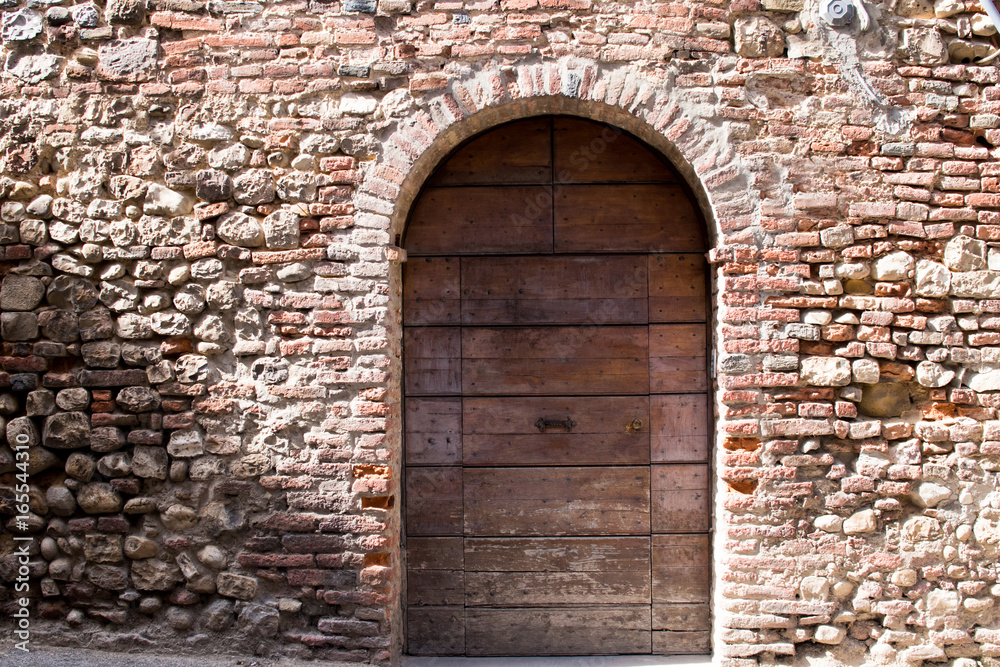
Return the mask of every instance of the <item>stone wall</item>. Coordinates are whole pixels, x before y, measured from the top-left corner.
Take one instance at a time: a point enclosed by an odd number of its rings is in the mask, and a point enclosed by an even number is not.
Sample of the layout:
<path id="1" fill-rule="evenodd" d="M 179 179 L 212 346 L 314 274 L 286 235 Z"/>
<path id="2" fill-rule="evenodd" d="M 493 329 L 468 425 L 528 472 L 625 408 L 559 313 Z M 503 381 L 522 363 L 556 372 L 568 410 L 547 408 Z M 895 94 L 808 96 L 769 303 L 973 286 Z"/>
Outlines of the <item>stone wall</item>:
<path id="1" fill-rule="evenodd" d="M 714 652 L 721 664 L 994 664 L 1000 660 L 997 548 L 1000 543 L 1000 164 L 1000 69 L 971 62 L 992 52 L 992 27 L 974 2 L 899 0 L 870 4 L 846 27 L 826 26 L 809 0 L 762 0 L 620 3 L 585 0 L 304 0 L 265 4 L 251 0 L 110 0 L 106 6 L 55 0 L 1 0 L 4 68 L 0 85 L 0 337 L 0 423 L 8 446 L 0 446 L 0 602 L 7 618 L 17 607 L 18 535 L 31 535 L 29 572 L 33 639 L 38 643 L 392 662 L 402 651 L 400 519 L 400 236 L 412 198 L 436 163 L 463 139 L 503 121 L 545 112 L 581 115 L 621 126 L 667 154 L 688 178 L 712 222 L 717 382 Z M 31 509 L 23 526 L 15 494 L 17 444 L 26 445 Z"/>

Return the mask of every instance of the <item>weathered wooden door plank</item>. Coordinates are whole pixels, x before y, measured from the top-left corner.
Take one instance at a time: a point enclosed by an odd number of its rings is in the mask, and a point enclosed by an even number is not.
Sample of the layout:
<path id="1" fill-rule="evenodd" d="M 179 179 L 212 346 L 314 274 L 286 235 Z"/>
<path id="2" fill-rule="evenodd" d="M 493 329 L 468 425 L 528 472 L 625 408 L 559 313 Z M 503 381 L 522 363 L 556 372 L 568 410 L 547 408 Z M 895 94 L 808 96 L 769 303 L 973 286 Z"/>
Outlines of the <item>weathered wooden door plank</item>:
<path id="1" fill-rule="evenodd" d="M 555 204 L 555 253 L 658 252 L 700 252 L 705 248 L 698 213 L 680 185 L 559 185 Z"/>
<path id="2" fill-rule="evenodd" d="M 450 325 L 459 324 L 461 320 L 461 259 L 457 257 L 416 257 L 403 265 L 403 321 L 406 326 L 421 325 Z"/>
<path id="3" fill-rule="evenodd" d="M 457 395 L 462 393 L 461 373 L 462 339 L 461 329 L 454 327 L 406 327 L 404 331 L 404 388 L 407 396 Z"/>
<path id="4" fill-rule="evenodd" d="M 645 396 L 605 397 L 521 397 L 467 398 L 463 400 L 463 461 L 465 465 L 485 466 L 534 465 L 640 465 L 649 463 L 649 398 Z M 641 423 L 637 429 L 632 425 L 637 419 Z"/>
<path id="5" fill-rule="evenodd" d="M 439 607 L 427 607 L 409 606 L 407 610 L 406 626 L 407 642 L 407 652 L 412 655 L 440 656 L 455 655 L 464 655 L 466 651 L 466 627 L 465 609 L 461 606 Z"/>
<path id="6" fill-rule="evenodd" d="M 709 473 L 707 464 L 677 465 L 655 465 L 651 467 L 653 513 L 652 528 L 653 532 L 707 532 L 710 528 L 709 493 Z"/>
<path id="7" fill-rule="evenodd" d="M 590 468 L 464 468 L 463 484 L 465 503 L 465 535 L 470 536 L 501 536 L 626 535 L 649 534 L 649 467 L 594 467 Z"/>
<path id="8" fill-rule="evenodd" d="M 648 361 L 648 334 L 646 326 L 604 327 L 462 328 L 462 374 L 465 393 L 475 395 L 607 395 L 645 394 L 649 391 Z"/>
<path id="9" fill-rule="evenodd" d="M 696 253 L 684 254 L 660 254 L 648 256 L 649 296 L 649 306 L 650 322 L 658 323 L 667 322 L 704 322 L 707 318 L 706 276 L 708 269 L 704 255 Z"/>
<path id="10" fill-rule="evenodd" d="M 459 149 L 445 161 L 427 182 L 428 186 L 550 183 L 552 179 L 552 158 L 550 148 L 551 118 L 532 118 L 506 124 L 470 141 Z"/>
<path id="11" fill-rule="evenodd" d="M 685 535 L 652 535 L 652 549 L 653 603 L 669 603 L 702 604 L 708 603 L 710 595 L 710 540 L 708 534 L 689 534 Z"/>
<path id="12" fill-rule="evenodd" d="M 404 398 L 404 441 L 405 461 L 407 465 L 461 465 L 463 455 L 462 432 L 462 398 Z"/>
<path id="13" fill-rule="evenodd" d="M 650 553 L 651 545 L 649 536 L 613 537 L 464 538 L 464 558 L 466 568 L 471 571 L 500 572 L 599 572 L 606 570 L 617 571 L 644 571 L 650 569 Z"/>
<path id="14" fill-rule="evenodd" d="M 407 250 L 417 256 L 427 255 L 504 254 L 547 253 L 552 252 L 552 186 L 548 185 L 516 186 L 426 188 L 414 206 L 406 240 Z"/>
<path id="15" fill-rule="evenodd" d="M 577 183 L 646 182 L 680 183 L 681 179 L 672 168 L 640 142 L 626 133 L 609 126 L 582 119 L 562 117 L 554 120 L 554 161 L 556 177 L 560 183 Z"/>
<path id="16" fill-rule="evenodd" d="M 633 256 L 592 256 L 564 257 L 551 255 L 522 257 L 481 257 L 464 259 L 462 266 L 462 322 L 467 325 L 550 324 L 645 324 L 648 320 L 648 270 L 646 258 Z"/>
<path id="17" fill-rule="evenodd" d="M 650 609 L 648 605 L 633 606 L 596 606 L 588 608 L 571 607 L 506 609 L 476 608 L 466 610 L 466 628 L 467 654 L 475 656 L 498 655 L 601 655 L 651 653 Z"/>
<path id="18" fill-rule="evenodd" d="M 453 467 L 407 467 L 406 472 L 406 512 L 407 534 L 417 536 L 446 535 L 461 535 L 463 522 L 462 503 L 462 469 Z"/>
<path id="19" fill-rule="evenodd" d="M 705 324 L 662 324 L 649 326 L 649 358 L 650 392 L 655 393 L 687 393 L 707 391 L 708 387 L 706 353 L 707 333 Z"/>
<path id="20" fill-rule="evenodd" d="M 651 460 L 655 463 L 696 462 L 706 462 L 709 458 L 710 445 L 709 404 L 708 394 L 650 395 L 650 422 Z"/>

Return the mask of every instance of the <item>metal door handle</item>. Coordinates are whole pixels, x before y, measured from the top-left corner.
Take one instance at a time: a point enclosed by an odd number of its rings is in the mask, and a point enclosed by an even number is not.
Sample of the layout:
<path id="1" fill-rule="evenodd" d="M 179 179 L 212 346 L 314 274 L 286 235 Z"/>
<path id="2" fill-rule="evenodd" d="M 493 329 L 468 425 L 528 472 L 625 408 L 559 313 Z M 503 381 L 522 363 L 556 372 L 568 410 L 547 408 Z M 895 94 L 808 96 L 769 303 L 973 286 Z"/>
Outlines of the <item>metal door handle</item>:
<path id="1" fill-rule="evenodd" d="M 562 429 L 569 433 L 576 424 L 570 417 L 561 420 L 547 419 L 541 417 L 534 423 L 540 432 L 544 432 L 549 429 Z"/>

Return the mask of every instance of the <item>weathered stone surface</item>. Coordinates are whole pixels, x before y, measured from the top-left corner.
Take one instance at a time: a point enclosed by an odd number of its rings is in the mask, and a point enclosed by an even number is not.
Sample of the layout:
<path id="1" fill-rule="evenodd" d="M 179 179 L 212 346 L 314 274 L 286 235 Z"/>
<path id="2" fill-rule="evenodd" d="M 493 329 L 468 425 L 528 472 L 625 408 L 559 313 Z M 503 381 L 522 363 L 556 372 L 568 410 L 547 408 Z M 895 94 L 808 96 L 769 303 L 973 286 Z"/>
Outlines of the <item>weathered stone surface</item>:
<path id="1" fill-rule="evenodd" d="M 94 368 L 101 368 L 112 369 L 116 368 L 121 357 L 121 346 L 116 343 L 108 341 L 95 341 L 86 343 L 81 346 L 81 353 L 87 366 Z"/>
<path id="2" fill-rule="evenodd" d="M 204 506 L 202 521 L 212 534 L 216 536 L 223 533 L 237 533 L 246 527 L 246 517 L 241 507 L 236 504 L 214 502 Z"/>
<path id="3" fill-rule="evenodd" d="M 1000 391 L 1000 371 L 989 371 L 980 373 L 971 373 L 965 376 L 965 384 L 973 390 L 979 392 Z"/>
<path id="4" fill-rule="evenodd" d="M 225 147 L 218 147 L 211 150 L 208 155 L 208 161 L 210 166 L 216 169 L 231 170 L 238 170 L 245 166 L 249 160 L 251 154 L 249 149 L 240 143 Z"/>
<path id="5" fill-rule="evenodd" d="M 92 565 L 87 568 L 87 577 L 89 581 L 99 588 L 108 590 L 119 591 L 128 588 L 128 570 L 123 567 L 118 567 L 107 565 Z"/>
<path id="6" fill-rule="evenodd" d="M 28 312 L 4 312 L 0 314 L 0 337 L 7 341 L 24 341 L 31 340 L 37 337 L 38 333 L 38 323 L 36 313 Z"/>
<path id="7" fill-rule="evenodd" d="M 814 357 L 805 359 L 801 362 L 800 377 L 804 383 L 816 386 L 843 386 L 850 383 L 852 374 L 851 362 L 843 358 L 825 357 Z"/>
<path id="8" fill-rule="evenodd" d="M 188 458 L 200 455 L 204 452 L 204 438 L 198 431 L 175 431 L 171 434 L 167 449 L 168 453 L 172 456 L 180 458 Z"/>
<path id="9" fill-rule="evenodd" d="M 354 115 L 363 115 L 373 112 L 377 106 L 378 101 L 374 96 L 366 94 L 347 93 L 341 97 L 340 104 L 340 109 L 343 114 Z"/>
<path id="10" fill-rule="evenodd" d="M 135 38 L 108 41 L 98 48 L 98 62 L 95 71 L 99 77 L 110 81 L 129 82 L 133 83 L 149 80 L 155 74 L 158 45 L 155 40 Z"/>
<path id="11" fill-rule="evenodd" d="M 174 504 L 167 508 L 161 515 L 161 519 L 164 525 L 170 530 L 176 532 L 182 532 L 192 528 L 198 524 L 199 520 L 199 514 L 193 509 L 184 505 Z"/>
<path id="12" fill-rule="evenodd" d="M 948 57 L 948 51 L 939 31 L 931 28 L 906 28 L 901 31 L 900 36 L 899 52 L 901 57 L 908 62 L 917 65 L 939 65 L 945 63 Z"/>
<path id="13" fill-rule="evenodd" d="M 238 621 L 240 627 L 257 636 L 266 637 L 275 637 L 280 629 L 280 617 L 277 610 L 265 605 L 255 604 L 249 604 L 243 606 L 239 614 Z"/>
<path id="14" fill-rule="evenodd" d="M 159 363 L 163 359 L 163 354 L 158 345 L 146 343 L 122 343 L 121 350 L 122 357 L 125 363 L 132 366 L 147 366 L 151 364 Z"/>
<path id="15" fill-rule="evenodd" d="M 99 22 L 99 12 L 93 4 L 85 4 L 75 5 L 70 11 L 74 22 L 82 28 L 96 28 Z"/>
<path id="16" fill-rule="evenodd" d="M 234 603 L 230 600 L 222 599 L 218 599 L 207 605 L 201 616 L 201 623 L 209 630 L 215 632 L 222 632 L 231 626 L 234 619 Z"/>
<path id="17" fill-rule="evenodd" d="M 5 42 L 16 42 L 32 40 L 42 32 L 43 26 L 43 18 L 41 14 L 31 9 L 21 9 L 11 12 L 4 12 L 2 16 L 2 25 L 0 25 L 0 37 Z"/>
<path id="18" fill-rule="evenodd" d="M 867 534 L 875 531 L 877 527 L 875 515 L 872 510 L 863 510 L 854 514 L 843 522 L 843 530 L 846 534 L 851 535 Z"/>
<path id="19" fill-rule="evenodd" d="M 900 415 L 912 406 L 909 389 L 905 384 L 884 382 L 884 383 L 863 386 L 862 398 L 857 407 L 861 413 L 874 417 L 895 417 Z"/>
<path id="20" fill-rule="evenodd" d="M 915 264 L 913 257 L 908 253 L 901 251 L 897 251 L 888 254 L 875 260 L 872 266 L 871 277 L 877 280 L 889 281 L 906 280 L 910 275 L 914 268 Z"/>
<path id="21" fill-rule="evenodd" d="M 46 416 L 53 414 L 56 410 L 54 395 L 50 390 L 40 389 L 28 393 L 25 402 L 25 410 L 28 417 Z"/>
<path id="22" fill-rule="evenodd" d="M 948 242 L 945 246 L 943 256 L 943 262 L 946 267 L 954 271 L 975 271 L 987 269 L 987 247 L 985 243 L 960 234 Z"/>
<path id="23" fill-rule="evenodd" d="M 217 202 L 226 201 L 232 196 L 233 190 L 233 185 L 231 177 L 224 172 L 212 170 L 202 170 L 196 173 L 196 196 L 208 202 Z"/>
<path id="24" fill-rule="evenodd" d="M 137 590 L 148 591 L 168 591 L 183 580 L 180 570 L 176 565 L 152 558 L 135 561 L 131 567 L 131 579 L 134 586 Z"/>
<path id="25" fill-rule="evenodd" d="M 83 412 L 64 412 L 47 417 L 43 429 L 43 446 L 54 449 L 75 449 L 90 446 L 91 427 L 89 417 Z"/>
<path id="26" fill-rule="evenodd" d="M 197 141 L 228 141 L 232 139 L 234 135 L 233 130 L 225 125 L 217 123 L 201 123 L 190 128 L 190 137 Z"/>
<path id="27" fill-rule="evenodd" d="M 851 369 L 853 381 L 857 383 L 868 384 L 874 384 L 878 383 L 880 376 L 880 368 L 877 362 L 873 359 L 859 359 L 851 362 Z"/>
<path id="28" fill-rule="evenodd" d="M 71 311 L 61 309 L 52 311 L 45 311 L 39 318 L 39 323 L 41 327 L 43 336 L 52 340 L 65 343 L 75 342 L 79 337 L 80 332 L 79 325 L 79 320 L 76 314 Z"/>
<path id="29" fill-rule="evenodd" d="M 128 454 L 121 452 L 115 452 L 102 457 L 98 460 L 97 469 L 100 474 L 106 477 L 111 478 L 123 477 L 129 475 L 132 471 L 131 460 Z"/>
<path id="30" fill-rule="evenodd" d="M 186 383 L 200 382 L 208 377 L 209 367 L 209 363 L 207 358 L 201 355 L 195 355 L 184 355 L 178 359 L 175 365 L 175 372 L 179 382 Z"/>
<path id="31" fill-rule="evenodd" d="M 67 388 L 59 391 L 56 395 L 55 401 L 57 406 L 61 409 L 67 411 L 75 411 L 82 410 L 89 406 L 90 402 L 90 396 L 88 390 L 81 388 Z"/>
<path id="32" fill-rule="evenodd" d="M 128 558 L 136 560 L 142 560 L 156 557 L 159 553 L 159 547 L 155 541 L 137 536 L 127 536 L 124 542 L 124 553 Z"/>
<path id="33" fill-rule="evenodd" d="M 258 247 L 264 244 L 264 232 L 259 220 L 255 218 L 239 212 L 233 212 L 220 219 L 217 225 L 217 233 L 221 239 L 233 245 L 244 247 Z"/>
<path id="34" fill-rule="evenodd" d="M 194 332 L 195 336 L 202 340 L 217 343 L 229 341 L 231 337 L 229 332 L 223 319 L 216 315 L 211 314 L 207 314 L 200 319 L 194 328 Z"/>
<path id="35" fill-rule="evenodd" d="M 825 625 L 821 625 L 816 628 L 814 636 L 815 640 L 820 643 L 834 645 L 842 643 L 845 638 L 847 633 L 845 628 L 839 626 Z"/>
<path id="36" fill-rule="evenodd" d="M 100 284 L 99 297 L 102 303 L 112 311 L 117 312 L 123 312 L 136 309 L 139 301 L 139 290 L 132 283 L 122 280 L 115 280 L 113 281 L 104 281 Z"/>
<path id="37" fill-rule="evenodd" d="M 76 509 L 76 501 L 71 491 L 64 486 L 51 486 L 46 492 L 46 501 L 51 512 L 57 516 L 64 517 L 72 516 Z"/>
<path id="38" fill-rule="evenodd" d="M 965 11 L 965 4 L 959 0 L 937 0 L 934 4 L 934 14 L 939 18 L 947 18 Z"/>
<path id="39" fill-rule="evenodd" d="M 933 590 L 928 593 L 926 597 L 926 603 L 927 611 L 932 614 L 941 615 L 953 613 L 958 610 L 960 599 L 959 592 L 952 590 Z"/>
<path id="40" fill-rule="evenodd" d="M 277 186 L 277 195 L 283 200 L 290 202 L 308 202 L 314 200 L 317 192 L 314 175 L 309 173 L 295 171 L 288 174 L 280 179 Z"/>
<path id="41" fill-rule="evenodd" d="M 145 14 L 145 3 L 140 0 L 109 0 L 105 9 L 105 19 L 108 23 L 130 25 L 141 25 Z"/>
<path id="42" fill-rule="evenodd" d="M 159 409 L 161 403 L 161 398 L 158 392 L 153 389 L 146 387 L 127 387 L 118 393 L 116 400 L 117 404 L 124 409 L 130 412 L 148 412 Z"/>
<path id="43" fill-rule="evenodd" d="M 0 309 L 8 311 L 30 311 L 40 304 L 45 294 L 45 288 L 42 282 L 37 278 L 27 276 L 7 275 L 0 284 Z"/>
<path id="44" fill-rule="evenodd" d="M 946 368 L 940 364 L 925 361 L 918 364 L 916 371 L 916 377 L 917 381 L 921 386 L 934 388 L 943 387 L 949 384 L 955 376 L 954 371 Z"/>
<path id="45" fill-rule="evenodd" d="M 47 300 L 50 305 L 71 310 L 77 313 L 82 313 L 93 308 L 98 303 L 98 293 L 92 282 L 82 279 L 63 275 L 56 277 L 50 285 L 47 292 Z"/>
<path id="46" fill-rule="evenodd" d="M 238 308 L 241 302 L 242 291 L 239 284 L 233 281 L 225 280 L 220 280 L 209 285 L 205 291 L 205 301 L 213 308 L 222 311 L 232 311 Z"/>
<path id="47" fill-rule="evenodd" d="M 177 192 L 159 184 L 151 183 L 147 189 L 142 211 L 147 215 L 164 216 L 169 218 L 186 215 L 193 210 L 193 201 L 182 193 Z"/>
<path id="48" fill-rule="evenodd" d="M 90 444 L 91 449 L 96 452 L 103 453 L 112 452 L 118 450 L 126 444 L 126 438 L 121 428 L 113 427 L 98 427 L 92 429 Z"/>
<path id="49" fill-rule="evenodd" d="M 191 323 L 189 318 L 185 314 L 174 311 L 165 311 L 152 314 L 150 317 L 151 328 L 155 333 L 166 336 L 182 336 L 188 334 L 191 330 Z"/>
<path id="50" fill-rule="evenodd" d="M 835 515 L 823 515 L 815 519 L 814 522 L 815 527 L 826 532 L 839 532 L 843 525 L 844 520 L 842 517 Z"/>
<path id="51" fill-rule="evenodd" d="M 912 497 L 914 503 L 921 507 L 935 507 L 941 504 L 947 500 L 952 496 L 952 491 L 947 487 L 931 482 L 922 482 L 917 487 Z"/>
<path id="52" fill-rule="evenodd" d="M 163 447 L 137 446 L 133 449 L 132 462 L 132 472 L 139 477 L 166 480 L 169 462 L 167 452 Z"/>
<path id="53" fill-rule="evenodd" d="M 3 67 L 4 71 L 9 73 L 16 77 L 26 84 L 31 85 L 37 84 L 58 74 L 64 59 L 54 54 L 31 54 L 14 51 L 9 51 L 5 57 Z"/>
<path id="54" fill-rule="evenodd" d="M 66 474 L 75 479 L 85 482 L 90 481 L 96 469 L 96 462 L 91 455 L 75 452 L 68 457 L 65 466 L 65 470 Z"/>
<path id="55" fill-rule="evenodd" d="M 274 180 L 271 172 L 257 169 L 252 169 L 234 178 L 234 198 L 238 203 L 248 205 L 256 205 L 268 203 L 275 199 L 276 191 Z"/>
<path id="56" fill-rule="evenodd" d="M 136 200 L 144 198 L 148 184 L 146 181 L 136 177 L 124 175 L 117 175 L 111 177 L 109 181 L 109 190 L 112 195 L 118 199 L 125 200 Z"/>
<path id="57" fill-rule="evenodd" d="M 77 494 L 77 502 L 82 510 L 90 514 L 102 514 L 118 512 L 123 508 L 123 499 L 109 484 L 101 482 L 84 485 Z"/>
<path id="58" fill-rule="evenodd" d="M 152 337 L 152 330 L 149 318 L 139 315 L 131 313 L 125 313 L 118 318 L 115 325 L 115 333 L 122 338 L 129 339 L 144 339 Z"/>
<path id="59" fill-rule="evenodd" d="M 284 210 L 280 210 L 264 218 L 262 225 L 265 244 L 269 249 L 285 249 L 297 247 L 299 242 L 299 216 Z"/>
<path id="60" fill-rule="evenodd" d="M 84 550 L 84 554 L 87 560 L 98 563 L 118 563 L 122 562 L 123 548 L 123 539 L 121 535 L 89 534 L 85 536 Z"/>
<path id="61" fill-rule="evenodd" d="M 783 54 L 786 46 L 784 33 L 778 26 L 768 19 L 761 17 L 741 17 L 736 20 L 734 31 L 736 50 L 739 55 L 749 58 L 777 57 Z"/>
<path id="62" fill-rule="evenodd" d="M 80 314 L 79 316 L 80 338 L 84 341 L 91 341 L 111 338 L 114 334 L 114 323 L 108 310 L 103 308 L 99 308 Z"/>
<path id="63" fill-rule="evenodd" d="M 162 217 L 158 215 L 145 215 L 136 222 L 136 229 L 138 233 L 137 240 L 141 245 L 160 246 L 183 245 L 197 241 L 199 227 L 197 221 L 193 218 L 182 215 L 176 215 L 172 217 Z M 177 210 L 182 210 L 188 206 L 182 203 Z M 164 210 L 165 207 L 149 207 L 153 209 Z"/>
<path id="64" fill-rule="evenodd" d="M 244 600 L 252 600 L 256 596 L 258 584 L 256 578 L 244 576 L 226 572 L 219 574 L 216 580 L 218 594 L 228 597 Z"/>

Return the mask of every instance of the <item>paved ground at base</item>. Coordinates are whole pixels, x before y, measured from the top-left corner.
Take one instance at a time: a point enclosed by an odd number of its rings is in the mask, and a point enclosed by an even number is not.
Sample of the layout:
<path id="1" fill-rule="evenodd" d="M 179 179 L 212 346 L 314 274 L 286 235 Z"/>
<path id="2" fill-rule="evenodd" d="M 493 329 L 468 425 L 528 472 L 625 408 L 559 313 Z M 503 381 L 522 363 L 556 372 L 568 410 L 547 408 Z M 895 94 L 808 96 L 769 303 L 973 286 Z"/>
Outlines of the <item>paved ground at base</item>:
<path id="1" fill-rule="evenodd" d="M 240 657 L 214 656 L 161 656 L 146 654 L 135 654 L 68 648 L 35 647 L 28 654 L 6 646 L 0 646 L 0 666 L 5 667 L 307 667 L 349 665 L 356 667 L 356 663 L 311 662 Z M 711 665 L 710 658 L 702 656 L 661 657 L 643 656 L 613 656 L 605 657 L 511 658 L 443 658 L 405 657 L 403 663 L 404 667 L 698 667 Z"/>
<path id="2" fill-rule="evenodd" d="M 571 657 L 497 658 L 477 658 L 405 657 L 403 661 L 404 667 L 695 667 L 710 666 L 712 662 L 709 656 L 622 656 L 588 657 L 575 656 Z"/>
<path id="3" fill-rule="evenodd" d="M 144 653 L 127 653 L 69 648 L 34 647 L 28 654 L 5 645 L 0 647 L 0 667 L 319 667 L 338 667 L 349 664 L 353 667 L 357 667 L 357 663 L 308 662 L 288 660 L 271 660 L 259 658 L 203 655 L 204 656 L 177 656 L 155 655 Z"/>

